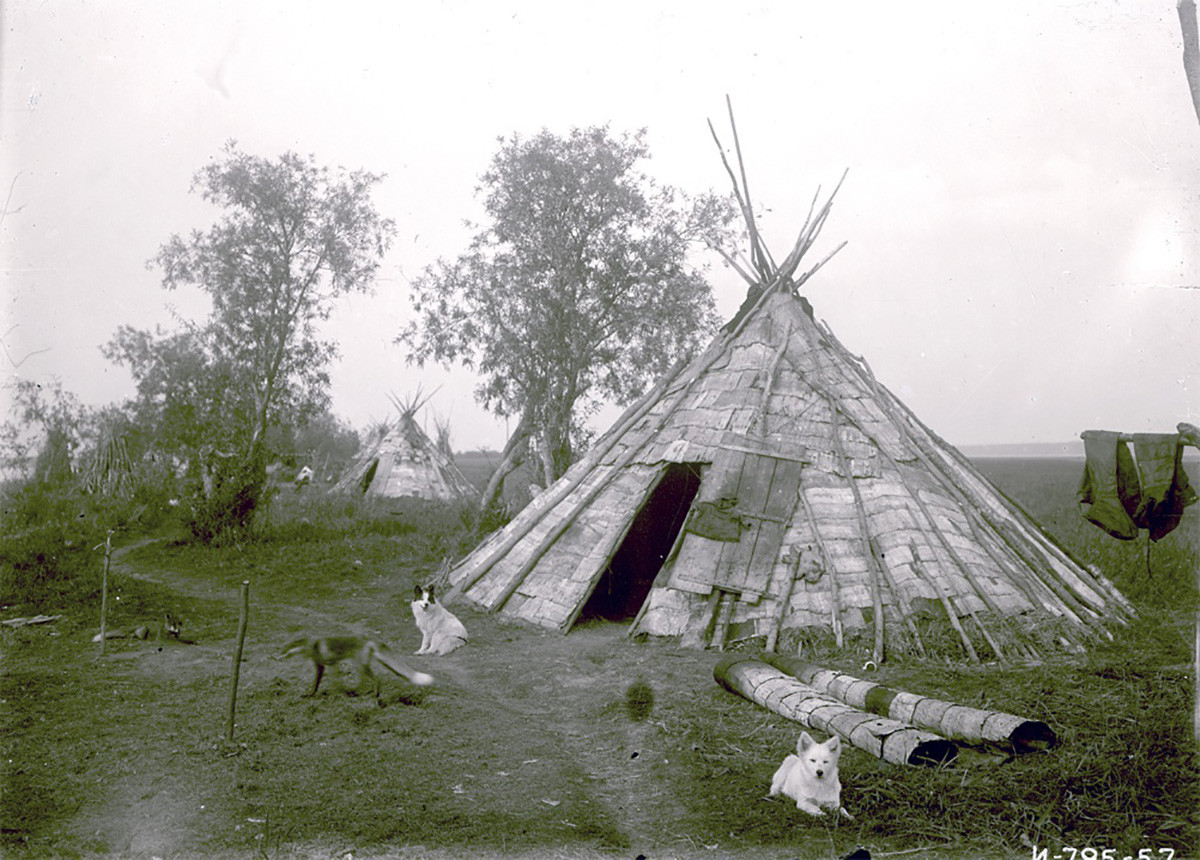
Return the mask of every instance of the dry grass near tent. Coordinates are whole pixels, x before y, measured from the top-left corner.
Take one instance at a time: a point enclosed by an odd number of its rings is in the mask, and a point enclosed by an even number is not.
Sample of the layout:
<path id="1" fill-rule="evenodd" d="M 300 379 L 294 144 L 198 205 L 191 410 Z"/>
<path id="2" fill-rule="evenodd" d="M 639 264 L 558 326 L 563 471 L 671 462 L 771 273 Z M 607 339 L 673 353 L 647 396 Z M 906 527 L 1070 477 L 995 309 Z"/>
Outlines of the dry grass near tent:
<path id="1" fill-rule="evenodd" d="M 1200 525 L 1193 509 L 1176 535 L 1156 547 L 1154 582 L 1175 596 L 1170 606 L 1139 598 L 1140 619 L 1082 657 L 1017 668 L 899 657 L 875 672 L 832 650 L 819 655 L 829 666 L 906 690 L 1046 721 L 1061 739 L 1056 749 L 1007 760 L 963 753 L 954 769 L 896 767 L 849 748 L 842 760 L 843 798 L 857 820 L 840 824 L 808 818 L 788 803 L 763 799 L 773 770 L 794 745 L 799 727 L 720 688 L 711 678 L 717 652 L 680 648 L 673 640 L 629 639 L 621 624 L 593 620 L 563 635 L 461 608 L 472 643 L 449 657 L 420 663 L 441 681 L 430 691 L 385 678 L 384 709 L 330 687 L 312 700 L 300 697 L 311 679 L 309 667 L 276 659 L 282 644 L 302 630 L 369 633 L 411 652 L 419 640 L 406 603 L 412 583 L 429 575 L 465 532 L 456 512 L 423 517 L 421 529 L 388 512 L 344 532 L 312 505 L 304 528 L 294 528 L 283 512 L 259 542 L 217 549 L 153 542 L 122 555 L 115 578 L 116 605 L 146 612 L 165 602 L 181 614 L 192 645 L 112 641 L 101 660 L 92 642 L 94 606 L 74 608 L 53 625 L 0 631 L 3 654 L 3 850 L 6 856 L 449 857 L 841 857 L 859 846 L 918 857 L 1029 857 L 1032 847 L 1114 847 L 1120 856 L 1163 847 L 1191 857 L 1200 835 L 1196 761 L 1191 749 L 1188 590 Z M 1100 557 L 1125 592 L 1146 594 L 1141 547 L 1120 545 L 1088 524 L 1076 530 L 1073 491 L 1081 464 L 995 464 L 983 468 L 1037 517 L 1065 526 L 1055 534 L 1088 562 Z M 251 616 L 233 744 L 223 738 L 239 585 L 251 580 Z"/>

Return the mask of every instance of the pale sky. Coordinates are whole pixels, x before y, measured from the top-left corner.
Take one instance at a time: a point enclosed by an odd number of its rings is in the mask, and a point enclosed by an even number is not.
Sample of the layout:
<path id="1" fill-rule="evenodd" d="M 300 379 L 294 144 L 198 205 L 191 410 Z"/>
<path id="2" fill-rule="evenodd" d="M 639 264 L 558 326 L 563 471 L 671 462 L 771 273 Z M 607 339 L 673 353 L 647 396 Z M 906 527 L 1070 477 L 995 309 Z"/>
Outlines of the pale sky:
<path id="1" fill-rule="evenodd" d="M 732 97 L 756 205 L 776 257 L 786 255 L 817 187 L 829 188 L 849 169 L 812 262 L 846 239 L 849 245 L 806 286 L 815 311 L 930 428 L 956 445 L 1069 441 L 1088 428 L 1170 432 L 1181 419 L 1200 424 L 1200 275 L 1197 258 L 1200 131 L 1184 78 L 1176 0 L 974 3 L 614 2 L 599 4 L 484 2 L 122 2 L 5 0 L 0 13 L 0 197 L 7 197 L 0 232 L 0 335 L 6 380 L 56 378 L 90 405 L 119 401 L 134 392 L 127 370 L 108 364 L 99 351 L 121 324 L 173 326 L 172 311 L 197 316 L 205 306 L 198 293 L 166 292 L 145 263 L 171 234 L 209 226 L 216 214 L 188 192 L 192 175 L 234 137 L 245 151 L 270 158 L 292 149 L 326 164 L 387 174 L 373 200 L 399 229 L 373 296 L 343 301 L 328 326 L 343 354 L 333 368 L 333 409 L 357 427 L 390 414 L 389 395 L 440 387 L 430 406 L 453 423 L 455 448 L 502 447 L 507 429 L 475 406 L 468 372 L 409 366 L 394 338 L 410 317 L 406 284 L 433 260 L 458 256 L 471 235 L 462 222 L 480 217 L 476 188 L 500 137 L 608 123 L 615 133 L 646 127 L 654 177 L 694 194 L 729 184 L 705 123 L 710 117 L 728 141 L 724 96 Z M 713 269 L 718 308 L 727 317 L 740 303 L 745 287 L 732 271 Z"/>

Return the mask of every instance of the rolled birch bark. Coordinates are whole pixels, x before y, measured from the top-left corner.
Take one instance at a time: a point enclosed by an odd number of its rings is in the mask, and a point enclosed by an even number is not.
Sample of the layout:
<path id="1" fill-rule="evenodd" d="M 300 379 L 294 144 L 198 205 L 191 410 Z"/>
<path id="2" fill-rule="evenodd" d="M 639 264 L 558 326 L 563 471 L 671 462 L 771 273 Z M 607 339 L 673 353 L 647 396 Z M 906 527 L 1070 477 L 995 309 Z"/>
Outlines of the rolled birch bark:
<path id="1" fill-rule="evenodd" d="M 1048 749 L 1058 744 L 1055 732 L 1045 723 L 1002 712 L 972 708 L 895 689 L 786 656 L 768 655 L 765 659 L 769 664 L 845 704 L 937 733 L 957 742 L 995 747 L 1018 753 Z"/>
<path id="2" fill-rule="evenodd" d="M 760 660 L 732 654 L 714 666 L 714 680 L 724 688 L 789 719 L 794 720 L 807 727 L 838 735 L 845 741 L 889 763 L 916 765 L 950 765 L 957 756 L 957 747 L 950 741 L 900 722 L 864 712 L 835 699 Z"/>

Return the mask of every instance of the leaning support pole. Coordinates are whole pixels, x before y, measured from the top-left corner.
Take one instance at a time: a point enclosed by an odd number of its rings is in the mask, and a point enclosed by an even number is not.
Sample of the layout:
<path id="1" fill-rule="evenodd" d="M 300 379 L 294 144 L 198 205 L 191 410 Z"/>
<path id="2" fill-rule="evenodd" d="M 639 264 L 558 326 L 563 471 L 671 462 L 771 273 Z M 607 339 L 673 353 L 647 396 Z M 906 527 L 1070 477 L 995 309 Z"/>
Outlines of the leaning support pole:
<path id="1" fill-rule="evenodd" d="M 241 588 L 241 605 L 237 638 L 233 660 L 233 667 L 229 700 L 226 739 L 232 741 L 234 732 L 236 701 L 242 655 L 248 619 L 249 591 L 249 581 L 243 581 Z"/>
<path id="2" fill-rule="evenodd" d="M 958 742 L 998 747 L 1010 752 L 1026 752 L 1051 748 L 1057 744 L 1057 736 L 1047 724 L 1001 712 L 971 708 L 898 690 L 789 657 L 769 655 L 764 659 L 772 666 L 793 676 L 817 690 L 849 705 L 933 732 Z"/>
<path id="3" fill-rule="evenodd" d="M 824 694 L 760 660 L 743 656 L 729 656 L 714 666 L 714 679 L 725 689 L 805 726 L 833 734 L 891 764 L 939 766 L 952 764 L 959 752 L 953 742 L 897 721 L 866 713 Z"/>

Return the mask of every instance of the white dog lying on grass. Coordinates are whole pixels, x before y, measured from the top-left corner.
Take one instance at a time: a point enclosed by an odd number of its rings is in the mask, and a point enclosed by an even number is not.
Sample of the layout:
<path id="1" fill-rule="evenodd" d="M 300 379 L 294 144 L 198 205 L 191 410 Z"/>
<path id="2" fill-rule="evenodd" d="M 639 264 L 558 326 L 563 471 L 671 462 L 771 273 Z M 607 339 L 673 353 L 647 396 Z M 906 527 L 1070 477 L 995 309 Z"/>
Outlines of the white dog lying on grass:
<path id="1" fill-rule="evenodd" d="M 841 788 L 838 767 L 841 749 L 839 736 L 834 735 L 822 744 L 817 744 L 807 732 L 802 732 L 798 740 L 796 754 L 788 755 L 777 770 L 772 780 L 769 796 L 773 797 L 782 793 L 796 801 L 798 809 L 815 816 L 823 816 L 826 810 L 836 810 L 848 819 L 854 818 L 840 803 Z"/>

